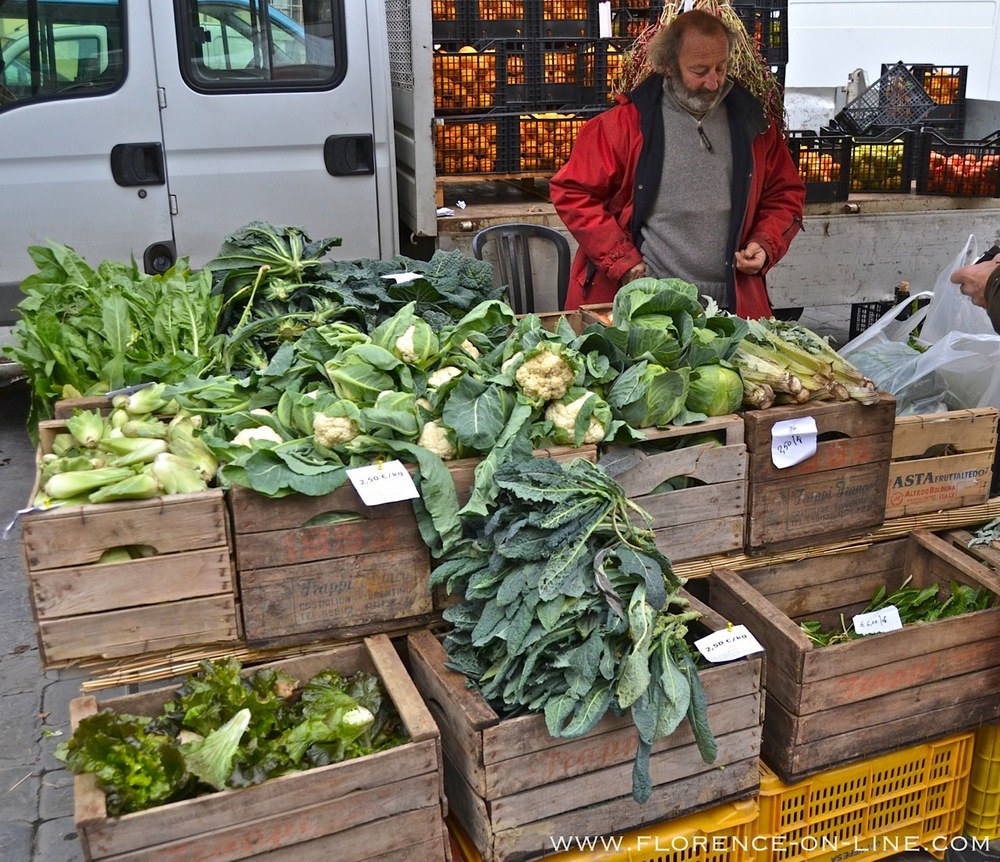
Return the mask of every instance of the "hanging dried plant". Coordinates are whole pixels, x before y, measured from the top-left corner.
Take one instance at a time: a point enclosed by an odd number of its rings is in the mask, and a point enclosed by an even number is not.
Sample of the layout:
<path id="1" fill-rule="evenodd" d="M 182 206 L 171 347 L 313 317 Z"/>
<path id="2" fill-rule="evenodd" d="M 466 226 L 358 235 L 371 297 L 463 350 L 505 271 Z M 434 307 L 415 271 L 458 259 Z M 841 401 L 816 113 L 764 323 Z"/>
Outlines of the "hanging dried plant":
<path id="1" fill-rule="evenodd" d="M 728 27 L 736 33 L 736 41 L 730 61 L 729 76 L 743 85 L 760 101 L 771 118 L 785 130 L 785 116 L 782 86 L 761 55 L 755 40 L 747 31 L 740 17 L 730 4 L 721 0 L 695 0 L 693 7 L 719 16 Z M 613 94 L 629 92 L 652 72 L 647 60 L 648 45 L 653 36 L 663 27 L 667 26 L 680 14 L 683 3 L 667 2 L 659 19 L 640 32 L 631 46 L 623 52 L 618 70 L 611 83 Z"/>

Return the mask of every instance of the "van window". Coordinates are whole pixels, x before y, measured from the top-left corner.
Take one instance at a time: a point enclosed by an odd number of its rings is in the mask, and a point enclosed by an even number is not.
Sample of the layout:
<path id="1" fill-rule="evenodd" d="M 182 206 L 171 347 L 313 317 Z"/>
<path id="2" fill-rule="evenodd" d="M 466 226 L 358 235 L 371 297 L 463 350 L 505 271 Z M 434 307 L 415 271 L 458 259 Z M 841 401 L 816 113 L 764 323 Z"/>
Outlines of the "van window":
<path id="1" fill-rule="evenodd" d="M 182 10 L 178 17 L 182 68 L 189 83 L 198 90 L 269 89 L 315 89 L 333 86 L 343 78 L 346 66 L 343 32 L 342 0 L 179 0 L 178 5 Z"/>
<path id="2" fill-rule="evenodd" d="M 0 0 L 0 107 L 50 97 L 80 97 L 96 95 L 116 88 L 124 76 L 123 27 L 123 8 L 116 0 Z"/>

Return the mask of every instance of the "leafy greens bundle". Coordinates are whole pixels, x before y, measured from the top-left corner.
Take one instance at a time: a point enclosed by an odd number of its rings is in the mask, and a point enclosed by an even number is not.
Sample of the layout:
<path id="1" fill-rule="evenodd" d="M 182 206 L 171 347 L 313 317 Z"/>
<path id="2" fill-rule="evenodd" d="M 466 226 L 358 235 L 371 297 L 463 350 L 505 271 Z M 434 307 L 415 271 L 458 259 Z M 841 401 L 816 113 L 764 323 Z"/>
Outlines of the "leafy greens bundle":
<path id="1" fill-rule="evenodd" d="M 465 598 L 444 612 L 453 627 L 443 639 L 450 667 L 464 674 L 499 714 L 508 716 L 523 712 L 543 712 L 549 733 L 555 737 L 577 737 L 590 731 L 609 710 L 620 716 L 629 711 L 640 738 L 633 771 L 633 797 L 643 803 L 653 792 L 648 762 L 654 741 L 672 733 L 686 716 L 690 719 L 704 761 L 711 764 L 718 754 L 708 722 L 705 695 L 686 637 L 688 624 L 701 615 L 689 607 L 669 561 L 655 546 L 651 531 L 641 524 L 650 517 L 627 499 L 622 490 L 601 468 L 581 458 L 565 466 L 549 458 L 504 463 L 494 474 L 499 493 L 489 512 L 432 573 L 431 582 Z"/>
<path id="2" fill-rule="evenodd" d="M 309 679 L 299 693 L 296 680 L 281 670 L 261 668 L 244 677 L 240 663 L 234 656 L 212 662 L 203 659 L 199 671 L 188 676 L 157 717 L 135 716 L 106 709 L 82 719 L 70 739 L 59 744 L 55 753 L 75 774 L 93 773 L 105 795 L 109 815 L 116 816 L 190 798 L 212 791 L 251 786 L 284 774 L 334 763 L 391 748 L 408 741 L 401 720 L 376 675 L 361 671 L 345 678 L 334 670 L 324 670 Z"/>

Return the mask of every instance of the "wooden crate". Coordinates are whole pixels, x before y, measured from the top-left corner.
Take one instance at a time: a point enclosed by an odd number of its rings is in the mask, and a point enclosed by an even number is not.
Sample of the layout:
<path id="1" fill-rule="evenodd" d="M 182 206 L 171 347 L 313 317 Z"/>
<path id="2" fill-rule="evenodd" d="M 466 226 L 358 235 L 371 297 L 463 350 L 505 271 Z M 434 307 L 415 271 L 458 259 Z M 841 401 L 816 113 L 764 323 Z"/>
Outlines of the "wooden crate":
<path id="1" fill-rule="evenodd" d="M 707 697 L 710 725 L 719 743 L 717 763 L 704 764 L 686 720 L 672 735 L 654 744 L 650 765 L 654 791 L 646 804 L 636 804 L 631 795 L 633 765 L 638 736 L 629 716 L 606 716 L 590 733 L 575 739 L 551 738 L 540 713 L 502 720 L 478 693 L 467 687 L 465 676 L 445 667 L 447 656 L 441 643 L 427 630 L 408 636 L 411 674 L 441 727 L 449 808 L 487 862 L 521 862 L 551 852 L 551 836 L 585 836 L 617 834 L 642 826 L 667 820 L 734 799 L 752 798 L 759 788 L 759 750 L 762 718 L 761 675 L 763 660 L 761 653 L 731 663 L 714 665 L 700 673 Z M 705 612 L 707 628 L 725 627 L 725 623 L 707 607 L 692 598 L 692 603 Z"/>
<path id="2" fill-rule="evenodd" d="M 947 592 L 951 580 L 1000 594 L 1000 576 L 938 536 L 918 529 L 904 538 L 871 544 L 867 550 L 827 555 L 737 573 L 720 567 L 708 579 L 711 606 L 729 621 L 745 624 L 765 648 L 767 657 L 763 754 L 769 765 L 789 784 L 821 770 L 997 720 L 1000 715 L 1000 652 L 995 648 L 1000 631 L 1000 607 L 921 624 L 822 647 L 816 646 L 799 628 L 803 620 L 819 620 L 831 628 L 863 611 L 880 586 L 895 591 L 908 577 L 912 586 L 938 585 Z"/>
<path id="3" fill-rule="evenodd" d="M 818 401 L 805 404 L 747 411 L 744 415 L 746 445 L 750 459 L 748 494 L 747 550 L 748 554 L 780 551 L 857 535 L 883 523 L 895 413 L 895 399 L 883 394 L 877 404 L 865 406 L 858 402 Z M 817 451 L 813 456 L 796 465 L 780 469 L 772 461 L 772 430 L 776 422 L 807 417 L 815 419 L 817 430 Z"/>
<path id="4" fill-rule="evenodd" d="M 401 746 L 379 753 L 279 777 L 248 788 L 219 792 L 115 818 L 108 816 L 104 797 L 91 774 L 74 777 L 75 825 L 87 862 L 128 859 L 134 862 L 178 862 L 257 859 L 304 862 L 356 862 L 395 859 L 417 862 L 447 862 L 451 859 L 446 827 L 439 732 L 387 636 L 377 637 L 273 664 L 302 681 L 329 667 L 346 675 L 362 670 L 379 675 L 411 738 Z M 73 727 L 83 718 L 103 709 L 138 715 L 157 715 L 175 690 L 166 688 L 101 701 L 92 696 L 75 699 L 70 706 Z"/>
<path id="5" fill-rule="evenodd" d="M 731 415 L 712 418 L 693 425 L 664 429 L 644 429 L 647 441 L 629 446 L 634 453 L 634 464 L 624 472 L 614 475 L 630 499 L 652 516 L 656 543 L 660 550 L 674 562 L 743 549 L 745 541 L 748 462 L 742 417 Z M 672 444 L 704 434 L 712 434 L 723 444 L 717 447 L 703 446 L 655 451 L 657 445 Z M 662 482 L 677 476 L 688 477 L 696 482 L 692 487 L 662 492 L 654 491 Z M 623 458 L 622 446 L 606 447 L 602 457 Z"/>
<path id="6" fill-rule="evenodd" d="M 239 486 L 231 488 L 228 497 L 232 516 L 236 565 L 242 605 L 244 634 L 248 643 L 260 645 L 294 644 L 322 639 L 339 639 L 421 627 L 438 620 L 441 601 L 430 592 L 428 582 L 432 561 L 409 501 L 367 507 L 349 484 L 319 498 L 296 494 L 274 499 Z M 479 457 L 448 462 L 461 506 L 469 501 Z M 596 446 L 564 447 L 536 451 L 536 456 L 567 460 L 580 457 L 596 461 Z M 349 513 L 357 519 L 335 523 L 323 522 L 330 513 Z"/>
<path id="7" fill-rule="evenodd" d="M 89 658 L 123 658 L 178 648 L 239 641 L 242 635 L 224 494 L 219 488 L 149 499 L 55 508 L 23 514 L 21 548 L 37 630 L 41 661 L 45 669 L 63 666 Z M 144 546 L 154 552 L 151 556 L 107 564 L 98 562 L 105 551 L 122 546 Z M 52 438 L 66 427 L 61 421 L 40 422 L 40 452 L 49 452 Z"/>
<path id="8" fill-rule="evenodd" d="M 895 422 L 886 503 L 886 519 L 982 504 L 988 499 L 997 444 L 997 408 L 977 408 L 922 415 L 898 417 Z"/>

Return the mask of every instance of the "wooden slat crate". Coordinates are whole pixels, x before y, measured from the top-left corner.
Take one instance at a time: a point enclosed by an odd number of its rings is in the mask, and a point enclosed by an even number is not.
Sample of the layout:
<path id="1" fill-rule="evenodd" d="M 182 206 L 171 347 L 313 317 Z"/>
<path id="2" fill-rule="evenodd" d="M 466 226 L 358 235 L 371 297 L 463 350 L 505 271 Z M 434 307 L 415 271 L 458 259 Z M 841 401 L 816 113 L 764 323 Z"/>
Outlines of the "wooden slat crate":
<path id="1" fill-rule="evenodd" d="M 858 402 L 816 401 L 805 404 L 747 411 L 744 415 L 745 439 L 750 460 L 748 498 L 747 553 L 770 553 L 857 535 L 883 523 L 895 413 L 895 400 L 884 393 L 877 404 L 864 406 Z M 772 461 L 772 429 L 778 421 L 813 417 L 817 428 L 817 451 L 813 456 L 796 465 L 780 469 Z"/>
<path id="2" fill-rule="evenodd" d="M 177 862 L 258 859 L 303 862 L 372 862 L 395 859 L 411 862 L 449 862 L 451 856 L 444 818 L 447 813 L 443 790 L 440 733 L 387 636 L 379 636 L 275 664 L 302 682 L 330 667 L 347 676 L 360 670 L 378 674 L 410 737 L 403 745 L 371 755 L 278 777 L 248 788 L 219 792 L 115 818 L 107 816 L 105 798 L 91 774 L 74 777 L 75 825 L 87 862 L 122 860 L 137 862 Z M 76 699 L 70 704 L 73 727 L 83 718 L 104 709 L 138 715 L 157 715 L 175 689 L 166 688 L 99 701 L 91 696 Z"/>
<path id="3" fill-rule="evenodd" d="M 908 537 L 872 544 L 867 550 L 820 556 L 737 573 L 720 567 L 708 579 L 711 606 L 731 622 L 745 624 L 766 649 L 766 700 L 763 755 L 783 780 L 790 783 L 825 769 L 994 721 L 1000 716 L 1000 652 L 995 648 L 1000 630 L 1000 606 L 824 646 L 815 645 L 799 627 L 804 620 L 819 620 L 829 630 L 863 611 L 881 585 L 891 593 L 909 579 L 909 587 L 937 586 L 946 593 L 953 581 L 1000 594 L 1000 576 L 931 532 L 916 529 Z"/>
<path id="4" fill-rule="evenodd" d="M 664 429 L 643 429 L 647 440 L 628 446 L 634 453 L 634 464 L 624 472 L 614 475 L 630 499 L 652 516 L 656 542 L 660 550 L 674 562 L 743 549 L 745 540 L 748 461 L 742 417 L 731 415 L 712 418 L 694 425 Z M 686 438 L 695 438 L 706 434 L 714 436 L 722 445 L 695 446 L 656 451 L 656 447 L 674 445 Z M 657 487 L 673 477 L 687 477 L 694 481 L 690 487 L 658 492 Z M 602 457 L 624 458 L 623 447 L 607 447 Z"/>
<path id="5" fill-rule="evenodd" d="M 672 735 L 654 744 L 650 767 L 654 790 L 645 804 L 636 803 L 631 796 L 633 765 L 638 735 L 628 716 L 606 716 L 590 733 L 575 739 L 552 738 L 540 713 L 502 720 L 478 693 L 467 687 L 465 676 L 445 667 L 447 656 L 443 646 L 428 630 L 408 636 L 411 674 L 441 728 L 449 809 L 487 862 L 521 862 L 550 853 L 552 835 L 587 836 L 617 834 L 651 823 L 657 823 L 731 800 L 755 797 L 759 784 L 759 750 L 762 719 L 761 676 L 763 658 L 760 653 L 726 664 L 713 665 L 700 673 L 707 697 L 710 726 L 718 741 L 719 754 L 715 764 L 704 764 L 686 720 Z M 713 630 L 726 624 L 706 606 L 692 599 L 692 604 L 704 611 L 706 627 Z"/>
<path id="6" fill-rule="evenodd" d="M 59 667 L 90 658 L 123 658 L 178 648 L 239 641 L 242 635 L 224 494 L 219 488 L 147 499 L 56 508 L 22 515 L 21 547 L 37 629 L 41 661 L 45 668 Z M 100 564 L 104 551 L 125 546 L 145 546 L 153 555 L 121 562 Z M 53 436 L 65 427 L 61 421 L 40 422 L 40 452 L 48 452 Z"/>
<path id="7" fill-rule="evenodd" d="M 931 414 L 897 417 L 894 428 L 885 517 L 892 518 L 981 504 L 988 499 L 997 444 L 998 410 L 994 408 L 975 408 Z"/>
<path id="8" fill-rule="evenodd" d="M 237 576 L 240 590 L 245 638 L 250 644 L 271 646 L 327 639 L 341 639 L 423 626 L 438 620 L 440 607 L 427 586 L 432 562 L 409 501 L 367 507 L 349 484 L 319 498 L 296 494 L 274 499 L 237 485 L 228 494 L 232 517 Z M 460 505 L 468 501 L 480 459 L 472 458 L 449 462 Z M 580 457 L 596 461 L 596 446 L 564 447 L 536 451 L 536 455 L 564 460 Z M 330 516 L 337 513 L 353 515 L 356 519 L 331 523 Z"/>

